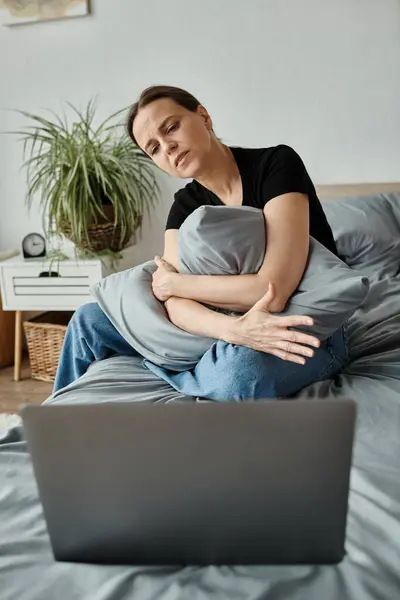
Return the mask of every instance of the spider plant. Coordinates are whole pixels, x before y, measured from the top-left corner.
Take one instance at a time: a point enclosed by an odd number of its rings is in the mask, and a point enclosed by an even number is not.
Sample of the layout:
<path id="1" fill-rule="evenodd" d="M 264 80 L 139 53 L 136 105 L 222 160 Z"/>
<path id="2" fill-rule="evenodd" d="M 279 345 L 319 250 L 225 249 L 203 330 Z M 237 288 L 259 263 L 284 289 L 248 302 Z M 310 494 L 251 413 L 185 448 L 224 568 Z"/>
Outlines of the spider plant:
<path id="1" fill-rule="evenodd" d="M 64 235 L 73 241 L 77 248 L 96 252 L 104 250 L 119 251 L 127 246 L 133 234 L 141 231 L 143 214 L 151 209 L 159 197 L 159 189 L 150 159 L 131 141 L 126 133 L 119 130 L 123 125 L 114 121 L 123 111 L 115 113 L 95 127 L 95 104 L 91 99 L 83 112 L 68 102 L 75 118 L 71 124 L 64 115 L 60 116 L 51 111 L 52 119 L 23 111 L 16 111 L 30 120 L 30 124 L 17 132 L 24 144 L 24 166 L 27 170 L 28 188 L 26 202 L 29 208 L 38 200 L 44 220 L 52 223 L 52 233 Z"/>

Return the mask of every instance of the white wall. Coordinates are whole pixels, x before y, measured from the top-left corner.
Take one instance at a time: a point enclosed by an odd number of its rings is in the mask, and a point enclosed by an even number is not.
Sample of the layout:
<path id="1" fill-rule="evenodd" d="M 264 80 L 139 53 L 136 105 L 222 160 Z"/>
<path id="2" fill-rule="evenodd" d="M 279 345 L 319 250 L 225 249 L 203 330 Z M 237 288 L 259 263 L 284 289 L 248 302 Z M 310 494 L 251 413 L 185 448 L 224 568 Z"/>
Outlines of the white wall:
<path id="1" fill-rule="evenodd" d="M 92 0 L 93 14 L 89 17 L 0 29 L 0 109 L 13 108 L 37 111 L 46 106 L 57 111 L 65 99 L 82 106 L 97 93 L 100 117 L 133 102 L 143 87 L 157 83 L 180 85 L 198 96 L 213 116 L 217 134 L 227 143 L 252 146 L 267 146 L 282 142 L 293 145 L 303 158 L 315 183 L 364 182 L 400 180 L 400 0 L 115 0 Z M 25 181 L 20 169 L 22 149 L 10 136 L 0 136 L 0 250 L 17 246 L 25 233 L 40 228 L 40 217 L 35 212 L 29 217 L 24 206 Z M 146 260 L 162 249 L 163 226 L 174 192 L 182 183 L 162 177 L 163 203 L 158 208 L 151 225 L 146 224 L 143 239 L 134 250 L 135 262 Z M 21 125 L 20 118 L 7 111 L 0 110 L 0 131 Z"/>

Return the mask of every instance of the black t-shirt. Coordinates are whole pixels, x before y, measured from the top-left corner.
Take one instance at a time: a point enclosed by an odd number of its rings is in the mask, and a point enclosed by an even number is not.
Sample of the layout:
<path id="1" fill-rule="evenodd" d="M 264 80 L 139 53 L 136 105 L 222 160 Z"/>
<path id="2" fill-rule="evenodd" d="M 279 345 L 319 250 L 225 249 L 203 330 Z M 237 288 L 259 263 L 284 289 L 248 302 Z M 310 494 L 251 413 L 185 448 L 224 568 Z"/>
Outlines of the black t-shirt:
<path id="1" fill-rule="evenodd" d="M 310 235 L 316 239 L 336 255 L 338 254 L 332 232 L 313 184 L 299 155 L 290 147 L 286 145 L 279 145 L 274 147 L 255 149 L 248 149 L 236 147 L 230 148 L 236 160 L 242 181 L 243 193 L 243 206 L 251 206 L 263 210 L 265 205 L 270 199 L 286 193 L 295 192 L 306 194 L 309 200 Z M 175 200 L 172 206 L 167 220 L 166 229 L 179 229 L 186 218 L 201 205 L 223 205 L 220 199 L 212 192 L 194 180 L 175 194 Z"/>

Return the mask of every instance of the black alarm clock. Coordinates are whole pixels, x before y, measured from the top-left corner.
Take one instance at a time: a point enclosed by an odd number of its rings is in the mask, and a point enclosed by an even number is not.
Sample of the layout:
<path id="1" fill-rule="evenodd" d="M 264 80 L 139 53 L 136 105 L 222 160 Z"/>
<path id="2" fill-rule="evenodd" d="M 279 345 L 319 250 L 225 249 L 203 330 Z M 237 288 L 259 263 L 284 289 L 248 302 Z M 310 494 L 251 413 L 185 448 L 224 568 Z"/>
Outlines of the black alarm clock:
<path id="1" fill-rule="evenodd" d="M 22 242 L 22 247 L 23 255 L 25 259 L 31 259 L 45 257 L 46 253 L 46 247 L 45 238 L 41 234 L 37 233 L 30 233 L 25 236 Z"/>

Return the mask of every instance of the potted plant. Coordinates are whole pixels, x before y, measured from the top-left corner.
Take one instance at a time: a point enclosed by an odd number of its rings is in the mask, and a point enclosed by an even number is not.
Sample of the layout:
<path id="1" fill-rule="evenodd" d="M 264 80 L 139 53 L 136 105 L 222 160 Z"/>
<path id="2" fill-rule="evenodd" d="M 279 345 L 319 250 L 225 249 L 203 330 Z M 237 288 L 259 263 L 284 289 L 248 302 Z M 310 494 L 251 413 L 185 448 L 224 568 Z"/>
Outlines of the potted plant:
<path id="1" fill-rule="evenodd" d="M 52 225 L 52 234 L 63 235 L 75 243 L 78 250 L 91 253 L 119 252 L 128 245 L 133 234 L 141 231 L 143 216 L 154 204 L 159 196 L 159 189 L 151 161 L 129 138 L 125 132 L 121 134 L 121 123 L 112 123 L 122 111 L 115 113 L 98 125 L 94 125 L 95 105 L 91 100 L 83 113 L 68 102 L 76 118 L 70 124 L 66 117 L 52 113 L 52 119 L 18 110 L 32 123 L 19 132 L 24 143 L 24 165 L 27 169 L 28 189 L 26 202 L 29 207 L 38 200 L 44 217 Z"/>

